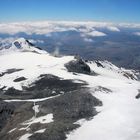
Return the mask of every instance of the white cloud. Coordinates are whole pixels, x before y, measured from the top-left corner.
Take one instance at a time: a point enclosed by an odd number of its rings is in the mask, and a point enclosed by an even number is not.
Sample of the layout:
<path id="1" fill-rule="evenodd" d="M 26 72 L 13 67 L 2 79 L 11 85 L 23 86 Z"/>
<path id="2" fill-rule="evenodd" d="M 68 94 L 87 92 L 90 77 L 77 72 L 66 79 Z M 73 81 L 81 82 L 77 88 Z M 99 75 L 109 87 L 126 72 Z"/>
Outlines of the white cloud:
<path id="1" fill-rule="evenodd" d="M 89 36 L 96 37 L 102 36 L 106 36 L 106 34 L 102 32 L 97 31 L 93 31 L 86 34 Z"/>
<path id="2" fill-rule="evenodd" d="M 90 42 L 88 43 L 93 42 L 93 40 L 89 38 L 84 38 L 85 43 L 86 42 Z"/>
<path id="3" fill-rule="evenodd" d="M 59 32 L 71 30 L 78 30 L 74 27 L 76 26 L 71 25 L 71 26 L 66 24 L 62 22 L 63 23 L 55 22 L 43 21 L 41 22 L 32 22 L 10 23 L 0 24 L 0 33 L 4 33 L 12 35 L 16 34 L 20 32 L 23 32 L 30 35 L 30 34 L 34 34 L 33 33 L 42 35 L 43 34 L 48 34 L 52 32 Z"/>
<path id="4" fill-rule="evenodd" d="M 16 34 L 20 32 L 23 32 L 30 35 L 31 34 L 37 34 L 44 35 L 48 34 L 52 32 L 58 32 L 67 31 L 71 30 L 81 32 L 88 32 L 97 36 L 106 35 L 103 33 L 99 33 L 99 31 L 94 31 L 95 29 L 98 30 L 98 28 L 107 28 L 108 30 L 115 31 L 120 31 L 119 27 L 136 28 L 140 28 L 140 24 L 116 24 L 104 22 L 82 22 L 64 21 L 43 21 L 39 22 L 28 22 L 10 23 L 1 23 L 0 26 L 0 33 L 4 33 L 9 34 L 11 35 Z M 91 33 L 92 31 L 93 33 Z"/>
<path id="5" fill-rule="evenodd" d="M 3 43 L 7 42 L 11 42 L 17 39 L 18 38 L 11 37 L 6 38 L 2 39 L 4 38 L 0 38 L 0 42 Z"/>
<path id="6" fill-rule="evenodd" d="M 135 24 L 137 23 L 119 23 L 121 24 L 116 25 L 120 27 L 131 28 L 140 28 L 140 23 Z"/>
<path id="7" fill-rule="evenodd" d="M 111 31 L 118 32 L 120 32 L 120 29 L 114 26 L 108 26 L 107 29 Z"/>
<path id="8" fill-rule="evenodd" d="M 106 36 L 106 34 L 105 33 L 94 30 L 94 31 L 83 33 L 81 33 L 82 38 L 83 37 L 88 37 L 86 36 L 91 37 L 99 37 Z"/>
<path id="9" fill-rule="evenodd" d="M 39 43 L 44 43 L 44 41 L 43 40 L 39 40 L 29 39 L 30 42 L 34 44 Z"/>
<path id="10" fill-rule="evenodd" d="M 78 31 L 83 33 L 87 33 L 92 31 L 95 30 L 93 27 L 89 26 L 85 26 L 84 28 L 79 28 Z"/>
<path id="11" fill-rule="evenodd" d="M 140 32 L 135 32 L 134 35 L 140 36 Z"/>
<path id="12" fill-rule="evenodd" d="M 0 38 L 0 40 L 1 48 L 9 46 L 12 42 L 16 40 L 18 38 L 11 37 L 6 38 L 2 39 L 4 38 Z"/>

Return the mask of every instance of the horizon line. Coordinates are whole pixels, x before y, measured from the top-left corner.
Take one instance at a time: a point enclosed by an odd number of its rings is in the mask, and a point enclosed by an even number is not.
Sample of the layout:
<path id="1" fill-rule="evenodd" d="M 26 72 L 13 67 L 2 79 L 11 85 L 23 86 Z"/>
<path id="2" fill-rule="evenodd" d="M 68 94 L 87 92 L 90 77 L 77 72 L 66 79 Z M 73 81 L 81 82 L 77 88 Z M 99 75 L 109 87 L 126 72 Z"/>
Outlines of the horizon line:
<path id="1" fill-rule="evenodd" d="M 101 23 L 116 24 L 135 24 L 139 25 L 140 23 L 140 22 L 124 22 L 122 21 L 118 22 L 114 21 L 110 21 L 104 20 L 105 21 L 97 20 L 65 20 L 57 19 L 59 20 L 54 19 L 48 20 L 50 19 L 45 19 L 43 20 L 30 20 L 16 21 L 0 21 L 0 24 L 3 24 L 10 23 L 8 24 L 12 23 L 10 24 L 15 23 L 23 23 L 38 22 L 73 22 L 74 23 L 75 22 L 80 23 L 84 22 L 82 23 L 86 22 L 84 23 L 92 22 L 90 23 L 94 22 L 97 23 Z"/>

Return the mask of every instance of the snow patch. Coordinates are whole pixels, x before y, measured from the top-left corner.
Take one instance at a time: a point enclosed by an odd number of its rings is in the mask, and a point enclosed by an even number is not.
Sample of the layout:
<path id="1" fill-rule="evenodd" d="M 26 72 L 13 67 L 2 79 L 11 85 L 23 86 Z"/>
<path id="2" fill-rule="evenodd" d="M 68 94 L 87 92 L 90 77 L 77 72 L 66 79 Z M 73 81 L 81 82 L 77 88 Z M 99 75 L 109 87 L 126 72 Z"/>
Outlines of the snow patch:
<path id="1" fill-rule="evenodd" d="M 4 100 L 6 102 L 40 102 L 50 99 L 55 98 L 61 96 L 59 95 L 55 95 L 57 96 L 53 96 L 44 98 L 34 99 L 30 99 L 22 100 L 18 99 Z M 37 108 L 36 109 L 37 111 Z"/>
<path id="2" fill-rule="evenodd" d="M 11 130 L 7 133 L 11 133 L 17 129 L 18 128 L 15 128 Z"/>
<path id="3" fill-rule="evenodd" d="M 47 114 L 47 115 L 39 117 L 34 117 L 29 120 L 25 121 L 27 122 L 22 123 L 22 125 L 31 125 L 35 123 L 41 123 L 42 124 L 49 123 L 53 122 L 53 114 Z"/>
<path id="4" fill-rule="evenodd" d="M 33 132 L 36 133 L 44 133 L 46 129 L 40 129 L 40 130 Z"/>
<path id="5" fill-rule="evenodd" d="M 33 135 L 29 133 L 28 133 L 26 134 L 25 134 L 18 139 L 21 140 L 29 140 L 29 137 Z"/>

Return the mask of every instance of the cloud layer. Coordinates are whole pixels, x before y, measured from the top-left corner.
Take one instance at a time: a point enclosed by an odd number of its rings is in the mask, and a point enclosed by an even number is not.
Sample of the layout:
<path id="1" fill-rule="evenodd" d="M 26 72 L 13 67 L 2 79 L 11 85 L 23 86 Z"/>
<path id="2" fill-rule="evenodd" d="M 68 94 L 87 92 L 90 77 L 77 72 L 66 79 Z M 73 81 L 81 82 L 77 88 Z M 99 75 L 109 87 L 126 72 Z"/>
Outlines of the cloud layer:
<path id="1" fill-rule="evenodd" d="M 32 34 L 39 35 L 44 35 L 47 37 L 51 37 L 53 33 L 60 32 L 71 31 L 79 33 L 85 42 L 94 42 L 94 38 L 97 37 L 104 37 L 109 35 L 108 32 L 116 33 L 114 32 L 120 32 L 125 28 L 129 28 L 129 29 L 133 28 L 135 29 L 134 32 L 133 32 L 129 34 L 140 36 L 140 24 L 116 24 L 104 22 L 81 22 L 63 21 L 42 21 L 38 22 L 26 22 L 8 23 L 0 23 L 0 34 L 5 34 L 9 36 L 8 38 L 0 38 L 0 46 L 6 46 L 12 42 L 16 39 L 15 36 L 18 36 L 19 33 L 24 33 L 28 35 L 34 35 Z M 38 39 L 34 40 L 32 38 L 31 42 L 34 43 L 43 43 L 43 41 L 42 39 Z"/>
<path id="2" fill-rule="evenodd" d="M 94 30 L 93 35 L 94 33 L 94 37 L 97 33 L 97 36 L 103 35 L 96 32 L 94 28 L 105 28 L 111 31 L 120 31 L 118 27 L 111 23 L 99 22 L 77 22 L 59 21 L 43 21 L 41 22 L 31 22 L 13 23 L 1 23 L 0 26 L 0 33 L 14 35 L 12 34 L 16 34 L 20 32 L 23 32 L 27 34 L 47 34 L 53 32 L 60 32 L 69 30 L 85 32 L 87 33 L 88 31 L 90 32 Z"/>

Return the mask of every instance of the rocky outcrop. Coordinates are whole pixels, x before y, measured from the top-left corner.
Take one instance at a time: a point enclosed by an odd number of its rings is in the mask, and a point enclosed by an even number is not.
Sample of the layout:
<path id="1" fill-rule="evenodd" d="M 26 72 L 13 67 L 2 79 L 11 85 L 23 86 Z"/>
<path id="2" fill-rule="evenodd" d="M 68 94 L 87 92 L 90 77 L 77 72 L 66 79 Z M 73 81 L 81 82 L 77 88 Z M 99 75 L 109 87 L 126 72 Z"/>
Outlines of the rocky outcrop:
<path id="1" fill-rule="evenodd" d="M 26 80 L 26 78 L 24 77 L 21 77 L 17 78 L 13 81 L 16 82 L 20 82 Z"/>
<path id="2" fill-rule="evenodd" d="M 76 59 L 69 62 L 70 63 L 65 64 L 65 66 L 69 72 L 80 73 L 85 74 L 89 74 L 90 76 L 91 72 L 91 69 L 90 68 L 82 58 L 77 58 L 76 56 Z"/>
<path id="3" fill-rule="evenodd" d="M 18 69 L 14 68 L 12 69 L 8 69 L 5 71 L 1 73 L 0 72 L 0 77 L 4 76 L 6 74 L 13 74 L 11 73 L 22 71 L 24 69 Z"/>
<path id="4" fill-rule="evenodd" d="M 12 103 L 8 103 L 3 101 L 0 101 L 0 130 L 3 128 L 7 121 L 11 116 L 13 114 L 15 107 Z"/>
<path id="5" fill-rule="evenodd" d="M 104 68 L 104 66 L 99 62 L 101 61 L 95 61 L 95 63 L 96 63 L 98 67 L 100 67 Z"/>
<path id="6" fill-rule="evenodd" d="M 139 88 L 138 92 L 139 92 L 136 96 L 136 99 L 140 99 L 140 90 Z"/>

